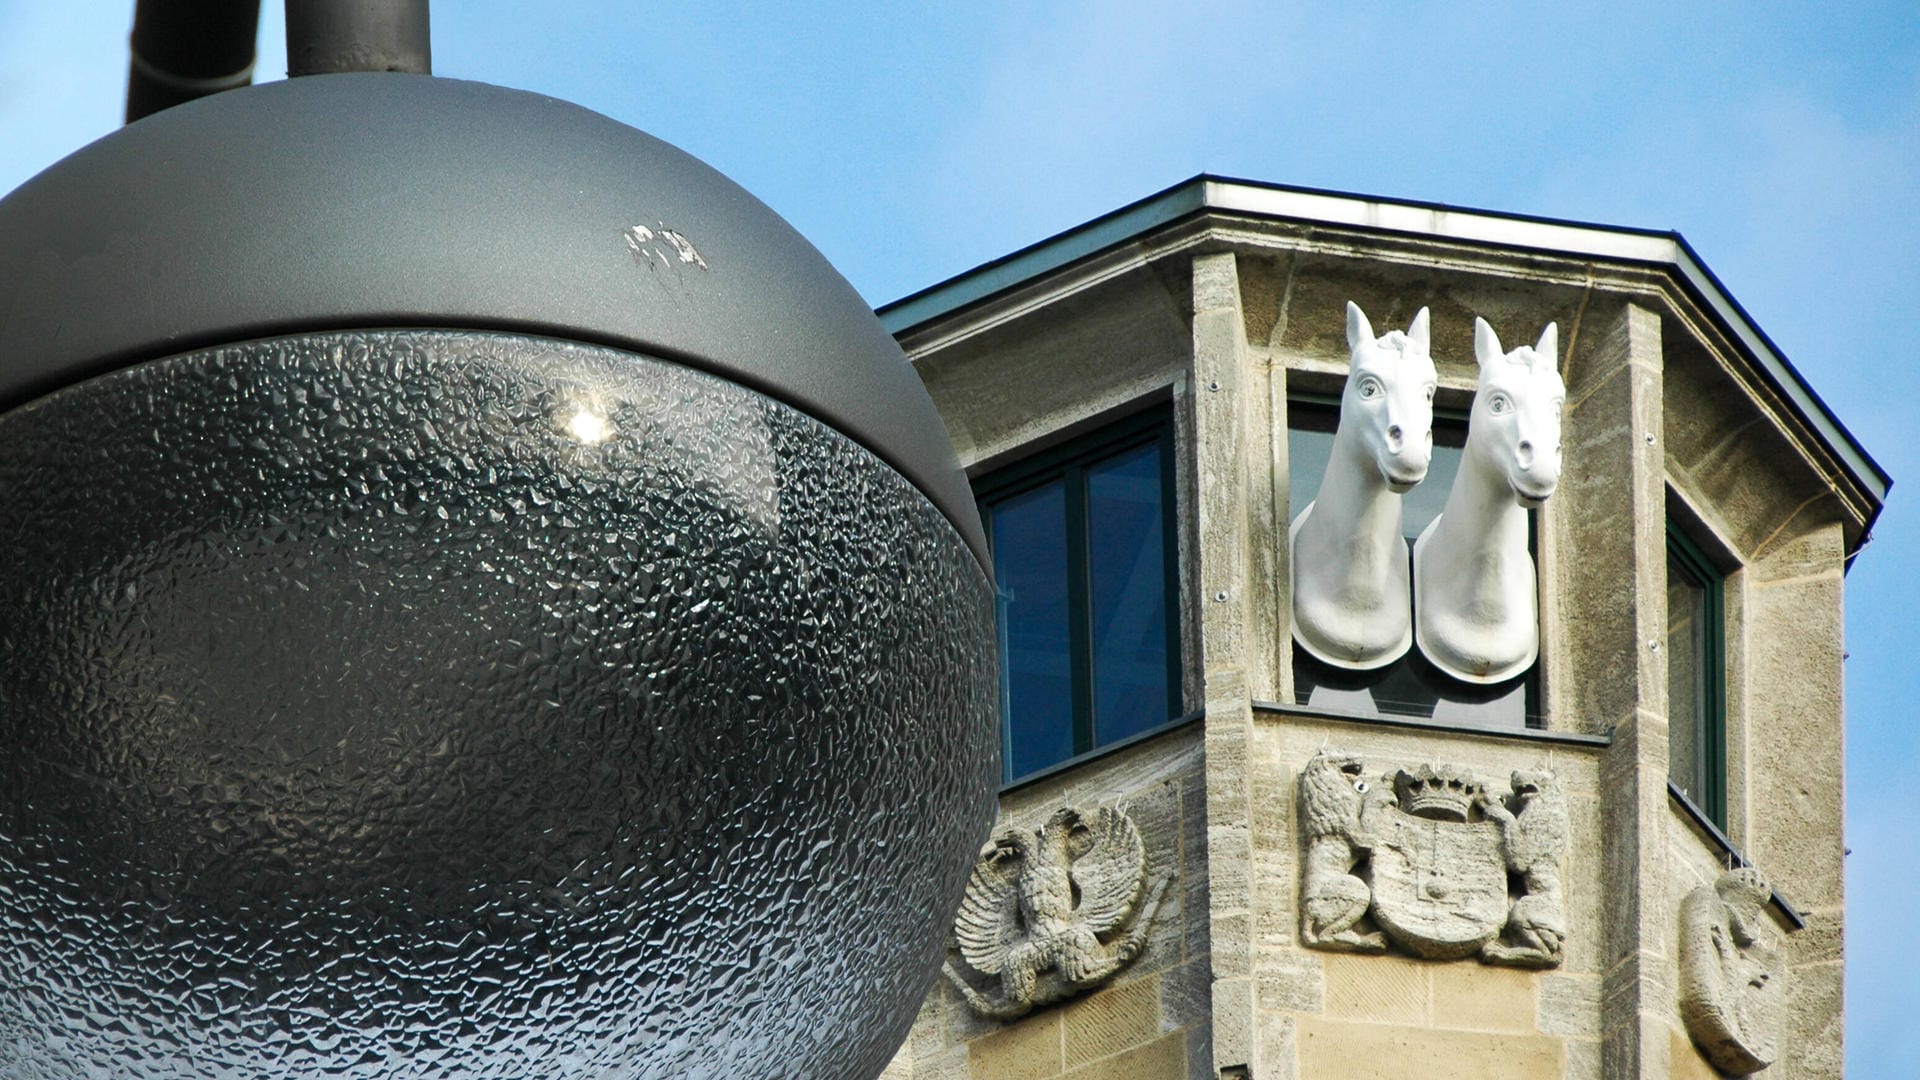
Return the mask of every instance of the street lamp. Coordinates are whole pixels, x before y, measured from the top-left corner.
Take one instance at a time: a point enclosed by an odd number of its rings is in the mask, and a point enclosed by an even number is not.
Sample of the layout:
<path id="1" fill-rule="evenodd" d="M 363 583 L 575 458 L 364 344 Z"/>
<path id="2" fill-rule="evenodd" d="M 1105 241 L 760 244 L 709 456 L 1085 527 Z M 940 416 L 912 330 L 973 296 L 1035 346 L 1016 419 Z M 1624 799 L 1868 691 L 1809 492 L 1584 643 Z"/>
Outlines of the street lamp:
<path id="1" fill-rule="evenodd" d="M 539 95 L 422 75 L 358 70 L 231 91 L 162 111 L 78 151 L 0 201 L 0 816 L 0 1075 L 444 1077 L 872 1076 L 899 1042 L 927 988 L 977 843 L 991 821 L 997 767 L 992 592 L 972 500 L 927 395 L 867 306 L 819 254 L 769 209 L 693 157 L 603 116 Z"/>

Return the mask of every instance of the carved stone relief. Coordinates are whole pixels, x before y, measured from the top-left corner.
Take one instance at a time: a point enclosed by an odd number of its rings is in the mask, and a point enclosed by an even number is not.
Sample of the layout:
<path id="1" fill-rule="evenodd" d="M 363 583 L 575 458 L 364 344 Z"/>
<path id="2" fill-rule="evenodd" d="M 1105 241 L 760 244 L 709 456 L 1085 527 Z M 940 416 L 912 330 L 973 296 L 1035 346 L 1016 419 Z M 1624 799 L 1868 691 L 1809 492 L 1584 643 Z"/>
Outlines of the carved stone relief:
<path id="1" fill-rule="evenodd" d="M 944 971 L 974 1011 L 990 1018 L 1013 1019 L 1037 1008 L 1092 989 L 1113 978 L 1140 954 L 1169 876 L 1162 874 L 1148 887 L 1144 848 L 1139 832 L 1125 813 L 1109 807 L 1090 812 L 1063 806 L 1038 829 L 1000 828 L 979 855 L 953 930 L 959 953 L 974 973 L 999 980 L 997 988 L 978 989 L 949 962 Z"/>
<path id="2" fill-rule="evenodd" d="M 1560 865 L 1567 843 L 1567 811 L 1552 772 L 1518 770 L 1511 775 L 1511 794 L 1490 793 L 1470 772 L 1446 764 L 1425 765 L 1368 780 L 1362 757 L 1328 748 L 1311 759 L 1299 777 L 1301 831 L 1306 844 L 1302 888 L 1302 937 L 1307 946 L 1338 951 L 1385 952 L 1391 943 L 1414 955 L 1437 961 L 1475 956 L 1487 963 L 1539 968 L 1561 963 L 1565 933 Z"/>
<path id="3" fill-rule="evenodd" d="M 1413 642 L 1410 581 L 1402 528 L 1401 495 L 1426 477 L 1432 452 L 1432 401 L 1438 377 L 1429 350 L 1429 312 L 1421 307 L 1406 332 L 1395 330 L 1377 339 L 1363 311 L 1350 301 L 1346 308 L 1350 363 L 1330 458 L 1316 498 L 1297 514 L 1290 527 L 1293 638 L 1309 654 L 1335 667 L 1362 670 L 1386 666 L 1406 653 Z"/>
<path id="4" fill-rule="evenodd" d="M 1786 1003 L 1784 951 L 1763 910 L 1771 893 L 1766 881 L 1752 868 L 1724 872 L 1713 886 L 1696 888 L 1681 904 L 1679 1006 L 1684 1023 L 1692 1039 L 1715 1068 L 1733 1075 L 1746 1075 L 1766 1068 L 1777 1056 L 1780 1030 Z"/>
<path id="5" fill-rule="evenodd" d="M 1526 509 L 1541 505 L 1555 491 L 1561 466 L 1561 419 L 1566 390 L 1557 369 L 1557 325 L 1550 322 L 1536 345 L 1503 352 L 1497 336 L 1484 319 L 1475 318 L 1475 349 L 1479 374 L 1465 449 L 1444 510 L 1415 541 L 1413 560 L 1415 635 L 1422 653 L 1446 674 L 1477 685 L 1501 682 L 1531 667 L 1538 651 L 1536 574 L 1529 548 Z"/>

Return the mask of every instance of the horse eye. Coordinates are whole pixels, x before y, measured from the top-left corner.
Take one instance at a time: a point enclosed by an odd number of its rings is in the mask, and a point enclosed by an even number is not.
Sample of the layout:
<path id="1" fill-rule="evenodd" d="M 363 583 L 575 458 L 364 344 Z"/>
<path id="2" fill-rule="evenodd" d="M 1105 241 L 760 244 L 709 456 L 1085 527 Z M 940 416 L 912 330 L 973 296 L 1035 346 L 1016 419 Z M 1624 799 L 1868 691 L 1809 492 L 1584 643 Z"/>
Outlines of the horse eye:
<path id="1" fill-rule="evenodd" d="M 1353 785 L 1354 789 L 1357 793 L 1364 794 L 1369 790 L 1369 785 L 1363 781 L 1356 781 Z"/>
<path id="2" fill-rule="evenodd" d="M 1496 395 L 1489 401 L 1489 411 L 1494 414 L 1503 414 L 1508 410 L 1509 402 L 1507 398 L 1503 395 Z"/>
<path id="3" fill-rule="evenodd" d="M 1369 399 L 1379 396 L 1381 388 L 1377 380 L 1369 377 L 1362 380 L 1359 386 L 1359 394 L 1364 399 Z"/>

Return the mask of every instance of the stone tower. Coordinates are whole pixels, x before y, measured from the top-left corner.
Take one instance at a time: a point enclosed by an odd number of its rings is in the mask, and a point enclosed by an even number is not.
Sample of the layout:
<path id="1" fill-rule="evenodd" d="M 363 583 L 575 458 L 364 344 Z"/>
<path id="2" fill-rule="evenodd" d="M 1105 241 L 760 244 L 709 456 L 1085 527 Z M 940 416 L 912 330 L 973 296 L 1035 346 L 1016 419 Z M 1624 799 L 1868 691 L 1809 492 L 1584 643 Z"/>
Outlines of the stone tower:
<path id="1" fill-rule="evenodd" d="M 1878 514 L 1889 480 L 1678 236 L 1200 177 L 882 309 L 931 393 L 980 497 L 1000 576 L 1006 776 L 999 829 L 982 858 L 942 976 L 886 1077 L 973 1078 L 1609 1077 L 1839 1076 L 1842 1058 L 1842 598 L 1844 569 Z M 1309 657 L 1293 640 L 1293 580 L 1288 532 L 1347 450 L 1351 301 L 1382 333 L 1422 325 L 1434 364 L 1432 467 L 1399 501 L 1402 553 L 1448 503 L 1479 461 L 1475 319 L 1513 346 L 1558 328 L 1547 350 L 1560 385 L 1558 487 L 1509 534 L 1509 564 L 1530 558 L 1538 655 L 1525 672 L 1487 685 L 1449 676 L 1415 647 L 1387 665 L 1355 670 Z"/>

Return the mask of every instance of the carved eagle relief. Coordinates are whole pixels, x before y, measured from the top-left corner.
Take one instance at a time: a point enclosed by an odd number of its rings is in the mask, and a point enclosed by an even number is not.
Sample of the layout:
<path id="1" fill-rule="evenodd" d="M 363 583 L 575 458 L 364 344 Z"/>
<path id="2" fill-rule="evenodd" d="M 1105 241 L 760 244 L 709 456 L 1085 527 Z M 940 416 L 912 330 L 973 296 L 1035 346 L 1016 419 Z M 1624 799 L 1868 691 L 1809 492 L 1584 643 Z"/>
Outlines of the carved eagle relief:
<path id="1" fill-rule="evenodd" d="M 1104 983 L 1138 956 L 1167 880 L 1164 876 L 1147 889 L 1144 846 L 1136 826 L 1123 812 L 1106 807 L 1090 814 L 1069 807 L 1058 810 L 1038 829 L 1000 828 L 979 855 L 954 927 L 955 941 L 964 963 L 983 976 L 999 976 L 998 994 L 978 991 L 948 963 L 946 973 L 976 1012 L 1005 1020 Z"/>

